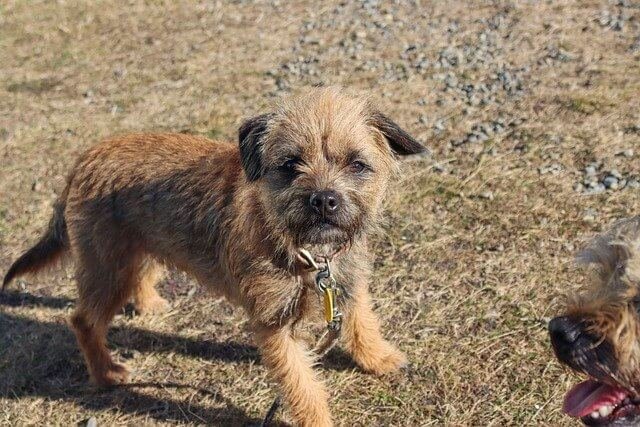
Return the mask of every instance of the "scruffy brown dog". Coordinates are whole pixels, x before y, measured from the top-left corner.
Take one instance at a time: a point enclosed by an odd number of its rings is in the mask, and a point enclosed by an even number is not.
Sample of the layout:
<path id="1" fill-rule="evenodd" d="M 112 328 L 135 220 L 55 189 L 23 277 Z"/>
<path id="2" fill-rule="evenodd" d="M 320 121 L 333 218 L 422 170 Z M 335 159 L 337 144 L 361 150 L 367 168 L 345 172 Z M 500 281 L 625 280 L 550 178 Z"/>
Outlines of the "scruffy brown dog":
<path id="1" fill-rule="evenodd" d="M 591 287 L 571 301 L 564 315 L 553 319 L 549 325 L 552 345 L 559 360 L 573 369 L 588 375 L 589 379 L 575 386 L 565 397 L 564 410 L 568 415 L 578 418 L 588 425 L 638 426 L 640 422 L 640 216 L 617 222 L 610 231 L 594 239 L 579 256 L 579 261 L 594 266 L 594 279 Z"/>
<path id="2" fill-rule="evenodd" d="M 57 202 L 49 228 L 41 240 L 14 263 L 4 279 L 3 287 L 17 275 L 36 272 L 68 252 L 76 264 L 79 298 L 71 322 L 94 382 L 106 386 L 126 381 L 127 369 L 113 361 L 106 347 L 106 331 L 112 318 L 132 296 L 139 311 L 148 312 L 165 308 L 167 304 L 154 290 L 163 263 L 190 273 L 197 281 L 243 307 L 248 312 L 263 361 L 278 384 L 296 423 L 307 426 L 331 426 L 327 393 L 313 371 L 314 358 L 294 332 L 300 319 L 317 320 L 322 314 L 322 303 L 318 297 L 314 274 L 300 264 L 301 248 L 316 256 L 335 256 L 331 268 L 342 295 L 338 302 L 343 313 L 342 336 L 346 349 L 364 370 L 379 374 L 395 371 L 407 362 L 404 355 L 382 337 L 378 320 L 372 311 L 368 287 L 371 263 L 366 237 L 377 227 L 385 188 L 396 167 L 395 156 L 422 152 L 425 148 L 367 102 L 333 88 L 317 89 L 284 103 L 273 112 L 247 120 L 239 130 L 239 146 L 178 134 L 133 134 L 104 141 L 82 155 L 69 176 L 68 185 Z"/>

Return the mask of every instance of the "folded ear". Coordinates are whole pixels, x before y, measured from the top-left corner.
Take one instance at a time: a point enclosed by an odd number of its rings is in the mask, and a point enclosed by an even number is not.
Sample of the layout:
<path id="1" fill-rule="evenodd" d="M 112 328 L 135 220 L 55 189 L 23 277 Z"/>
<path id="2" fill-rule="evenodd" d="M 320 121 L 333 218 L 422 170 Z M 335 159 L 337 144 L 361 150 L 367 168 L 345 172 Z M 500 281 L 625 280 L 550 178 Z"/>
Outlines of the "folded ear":
<path id="1" fill-rule="evenodd" d="M 256 180 L 262 176 L 264 172 L 264 167 L 262 159 L 263 153 L 263 138 L 267 130 L 268 122 L 273 114 L 264 114 L 248 119 L 242 123 L 239 129 L 239 145 L 241 162 L 247 178 L 250 182 Z"/>
<path id="2" fill-rule="evenodd" d="M 400 155 L 418 154 L 425 151 L 427 149 L 387 116 L 379 112 L 376 111 L 372 113 L 372 119 L 371 124 L 383 134 L 387 140 L 393 152 Z"/>

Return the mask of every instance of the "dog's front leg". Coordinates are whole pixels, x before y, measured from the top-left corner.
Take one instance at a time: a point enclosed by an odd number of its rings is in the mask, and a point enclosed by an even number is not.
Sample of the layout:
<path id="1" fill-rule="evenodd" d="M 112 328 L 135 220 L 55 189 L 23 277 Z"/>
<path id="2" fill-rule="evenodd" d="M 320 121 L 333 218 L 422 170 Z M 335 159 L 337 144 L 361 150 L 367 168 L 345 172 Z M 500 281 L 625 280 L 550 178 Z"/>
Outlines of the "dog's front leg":
<path id="1" fill-rule="evenodd" d="M 294 337 L 290 326 L 283 327 L 261 327 L 256 330 L 256 339 L 261 351 L 263 361 L 269 370 L 271 375 L 279 384 L 282 395 L 291 412 L 296 425 L 305 426 L 332 426 L 328 402 L 328 395 L 322 383 L 318 378 L 313 368 L 314 356 L 298 341 Z"/>
<path id="2" fill-rule="evenodd" d="M 364 370 L 379 375 L 396 371 L 407 364 L 407 360 L 404 354 L 383 338 L 380 329 L 380 322 L 371 307 L 371 300 L 366 281 L 359 281 L 353 290 L 352 297 L 345 312 L 342 336 L 347 350 L 352 356 L 355 362 Z"/>

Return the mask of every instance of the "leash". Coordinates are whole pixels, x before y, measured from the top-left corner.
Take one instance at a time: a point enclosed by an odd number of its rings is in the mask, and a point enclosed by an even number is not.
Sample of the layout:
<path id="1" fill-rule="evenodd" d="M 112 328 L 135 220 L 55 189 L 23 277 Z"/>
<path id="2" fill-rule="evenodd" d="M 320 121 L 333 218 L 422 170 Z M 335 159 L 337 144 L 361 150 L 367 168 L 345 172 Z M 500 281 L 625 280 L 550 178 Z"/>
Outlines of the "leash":
<path id="1" fill-rule="evenodd" d="M 319 359 L 323 358 L 331 349 L 339 337 L 342 321 L 342 314 L 339 310 L 337 304 L 337 298 L 342 294 L 332 273 L 330 264 L 334 257 L 344 249 L 342 247 L 332 255 L 319 257 L 317 261 L 307 250 L 300 249 L 297 257 L 304 264 L 307 271 L 316 271 L 315 282 L 318 291 L 323 295 L 324 307 L 324 317 L 327 324 L 327 328 L 314 347 L 313 351 Z M 279 395 L 273 402 L 263 420 L 260 426 L 265 427 L 269 426 L 272 422 L 278 410 L 282 405 L 282 400 Z"/>

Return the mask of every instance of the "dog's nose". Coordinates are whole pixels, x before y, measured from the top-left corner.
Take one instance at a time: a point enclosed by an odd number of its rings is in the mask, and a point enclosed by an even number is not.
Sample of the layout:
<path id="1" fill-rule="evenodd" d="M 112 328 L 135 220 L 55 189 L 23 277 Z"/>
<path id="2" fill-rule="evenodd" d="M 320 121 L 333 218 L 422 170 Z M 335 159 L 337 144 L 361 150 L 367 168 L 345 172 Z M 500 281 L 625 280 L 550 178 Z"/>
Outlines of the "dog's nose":
<path id="1" fill-rule="evenodd" d="M 591 344 L 592 340 L 589 334 L 584 334 L 584 324 L 583 320 L 575 317 L 565 316 L 553 318 L 549 323 L 548 328 L 553 349 L 558 359 L 572 366 L 574 363 L 573 356 L 576 351 L 582 348 L 586 348 Z"/>
<path id="2" fill-rule="evenodd" d="M 324 216 L 329 216 L 335 213 L 338 209 L 340 204 L 338 194 L 334 191 L 319 191 L 311 194 L 309 201 L 310 205 L 315 212 Z"/>
<path id="3" fill-rule="evenodd" d="M 582 328 L 581 325 L 583 323 L 574 318 L 566 316 L 554 318 L 550 321 L 548 327 L 552 342 L 555 344 L 566 345 L 570 345 L 576 342 L 581 333 Z"/>

